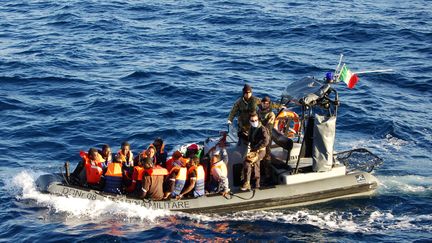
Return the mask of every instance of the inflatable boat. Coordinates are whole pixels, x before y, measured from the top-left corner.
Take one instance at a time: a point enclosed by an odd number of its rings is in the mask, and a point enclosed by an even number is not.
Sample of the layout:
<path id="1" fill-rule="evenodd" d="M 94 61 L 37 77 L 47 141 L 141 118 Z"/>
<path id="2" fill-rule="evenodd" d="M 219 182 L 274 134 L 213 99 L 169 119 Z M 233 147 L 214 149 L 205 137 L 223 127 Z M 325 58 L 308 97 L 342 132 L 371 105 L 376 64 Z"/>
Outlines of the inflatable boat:
<path id="1" fill-rule="evenodd" d="M 91 200 L 109 200 L 136 204 L 147 208 L 199 213 L 219 213 L 234 212 L 246 210 L 258 210 L 284 208 L 317 203 L 340 198 L 347 198 L 372 195 L 378 187 L 378 181 L 371 173 L 375 167 L 382 163 L 381 159 L 366 149 L 356 149 L 337 153 L 333 150 L 334 146 L 337 111 L 339 104 L 339 97 L 332 83 L 324 82 L 308 77 L 288 85 L 282 94 L 280 103 L 286 105 L 277 114 L 274 128 L 272 129 L 271 162 L 272 184 L 248 191 L 240 191 L 242 166 L 248 150 L 247 143 L 238 138 L 236 130 L 232 126 L 222 135 L 206 139 L 201 145 L 204 154 L 216 144 L 223 142 L 228 154 L 229 160 L 227 167 L 231 193 L 225 196 L 218 194 L 210 194 L 197 198 L 184 198 L 180 200 L 172 199 L 160 201 L 154 201 L 136 198 L 126 195 L 111 194 L 70 184 L 68 180 L 68 172 L 63 173 L 42 175 L 36 181 L 37 188 L 42 192 L 69 197 L 81 198 Z"/>

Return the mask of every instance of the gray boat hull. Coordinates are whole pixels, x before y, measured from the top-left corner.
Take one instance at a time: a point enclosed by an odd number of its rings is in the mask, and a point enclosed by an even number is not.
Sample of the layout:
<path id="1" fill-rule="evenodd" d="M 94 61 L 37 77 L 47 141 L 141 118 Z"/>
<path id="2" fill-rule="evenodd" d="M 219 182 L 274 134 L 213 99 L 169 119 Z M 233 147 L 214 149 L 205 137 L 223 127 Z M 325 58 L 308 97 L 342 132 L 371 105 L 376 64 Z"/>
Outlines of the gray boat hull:
<path id="1" fill-rule="evenodd" d="M 281 185 L 244 192 L 235 192 L 227 198 L 217 195 L 210 195 L 203 197 L 178 200 L 155 201 L 139 199 L 123 195 L 117 195 L 65 184 L 63 178 L 59 175 L 52 174 L 39 177 L 36 183 L 40 191 L 56 195 L 94 200 L 111 200 L 117 202 L 123 202 L 136 204 L 146 208 L 159 209 L 197 213 L 224 213 L 241 211 L 246 210 L 259 210 L 291 207 L 316 203 L 334 199 L 348 197 L 367 196 L 373 194 L 378 185 L 377 179 L 369 173 L 363 172 L 356 172 L 350 174 L 302 183 L 290 185 Z"/>

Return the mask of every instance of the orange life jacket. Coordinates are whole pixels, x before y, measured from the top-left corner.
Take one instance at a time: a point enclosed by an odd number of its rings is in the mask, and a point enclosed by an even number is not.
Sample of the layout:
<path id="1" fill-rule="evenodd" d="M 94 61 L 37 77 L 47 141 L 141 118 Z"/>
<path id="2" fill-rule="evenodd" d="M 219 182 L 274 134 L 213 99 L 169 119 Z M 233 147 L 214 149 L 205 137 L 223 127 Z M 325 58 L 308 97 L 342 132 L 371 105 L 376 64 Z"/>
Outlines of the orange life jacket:
<path id="1" fill-rule="evenodd" d="M 121 193 L 122 185 L 122 165 L 123 164 L 114 162 L 115 163 L 110 163 L 107 168 L 107 172 L 105 174 L 105 184 L 104 191 L 107 192 L 119 194 Z"/>
<path id="2" fill-rule="evenodd" d="M 158 165 L 156 166 L 154 166 L 154 167 L 147 170 L 146 171 L 147 174 L 149 175 L 153 175 L 157 176 L 159 175 L 163 176 L 168 175 L 168 173 L 167 169 L 164 168 Z"/>
<path id="3" fill-rule="evenodd" d="M 177 175 L 175 179 L 175 184 L 173 192 L 170 194 L 175 197 L 179 195 L 182 191 L 185 185 L 187 177 L 187 169 L 184 167 L 174 167 L 171 171 L 178 169 Z"/>
<path id="4" fill-rule="evenodd" d="M 197 178 L 196 179 L 195 186 L 193 190 L 193 194 L 195 198 L 196 197 L 204 196 L 205 192 L 205 173 L 203 167 L 200 165 L 196 166 L 192 166 L 188 171 L 188 175 L 194 170 L 195 170 Z"/>
<path id="5" fill-rule="evenodd" d="M 107 170 L 105 174 L 105 176 L 120 177 L 122 177 L 122 167 L 121 163 L 110 163 L 107 168 Z"/>
<path id="6" fill-rule="evenodd" d="M 117 153 L 117 155 L 121 160 L 122 163 L 125 163 L 126 166 L 129 167 L 133 166 L 133 154 L 131 150 L 129 150 L 129 156 L 127 160 L 127 156 L 123 154 L 122 150 L 119 150 Z"/>
<path id="7" fill-rule="evenodd" d="M 145 171 L 144 167 L 140 166 L 134 166 L 134 170 L 132 176 L 132 182 L 130 186 L 125 190 L 128 192 L 132 192 L 136 189 L 138 183 L 138 186 L 141 186 L 143 176 Z"/>

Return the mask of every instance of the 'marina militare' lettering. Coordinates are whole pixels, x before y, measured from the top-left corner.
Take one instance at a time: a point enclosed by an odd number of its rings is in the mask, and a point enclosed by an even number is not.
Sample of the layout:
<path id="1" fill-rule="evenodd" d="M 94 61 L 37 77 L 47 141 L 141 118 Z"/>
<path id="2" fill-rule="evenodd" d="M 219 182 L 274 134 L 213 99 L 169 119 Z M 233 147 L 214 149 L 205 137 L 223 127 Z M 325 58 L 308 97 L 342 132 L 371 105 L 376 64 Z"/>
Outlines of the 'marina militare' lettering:
<path id="1" fill-rule="evenodd" d="M 147 208 L 158 209 L 185 209 L 190 208 L 189 201 L 145 201 L 134 199 L 127 198 L 123 197 L 108 197 L 109 199 L 116 202 L 120 202 L 133 203 Z M 63 195 L 81 198 L 86 198 L 90 200 L 96 200 L 98 195 L 91 192 L 87 192 L 71 188 L 64 187 L 61 194 Z"/>

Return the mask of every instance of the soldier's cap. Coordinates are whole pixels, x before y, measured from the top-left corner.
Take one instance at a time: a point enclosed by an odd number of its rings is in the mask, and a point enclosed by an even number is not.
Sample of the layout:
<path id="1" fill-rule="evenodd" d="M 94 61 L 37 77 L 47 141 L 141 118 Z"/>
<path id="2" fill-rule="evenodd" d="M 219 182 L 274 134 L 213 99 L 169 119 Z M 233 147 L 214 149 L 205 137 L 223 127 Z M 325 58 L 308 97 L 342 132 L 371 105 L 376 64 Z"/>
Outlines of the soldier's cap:
<path id="1" fill-rule="evenodd" d="M 245 84 L 243 88 L 243 93 L 250 92 L 252 92 L 252 87 L 250 85 L 246 84 Z"/>

